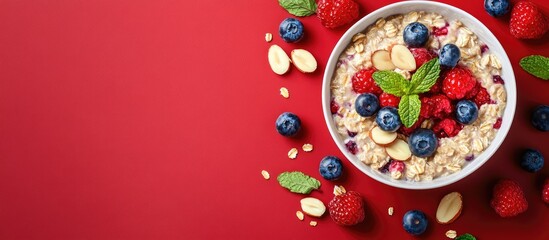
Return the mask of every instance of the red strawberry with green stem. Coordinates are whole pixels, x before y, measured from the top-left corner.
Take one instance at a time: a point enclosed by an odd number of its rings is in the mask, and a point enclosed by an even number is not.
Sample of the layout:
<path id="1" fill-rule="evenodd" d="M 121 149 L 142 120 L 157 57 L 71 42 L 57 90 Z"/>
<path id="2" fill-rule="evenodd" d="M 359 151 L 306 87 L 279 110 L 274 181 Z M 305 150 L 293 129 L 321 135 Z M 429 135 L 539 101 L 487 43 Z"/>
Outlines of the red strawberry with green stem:
<path id="1" fill-rule="evenodd" d="M 510 32 L 515 38 L 524 39 L 535 39 L 540 38 L 546 33 L 549 28 L 549 24 L 547 18 L 535 4 L 531 2 L 527 1 L 521 1 L 516 3 L 512 10 L 511 14 L 510 25 Z"/>
<path id="2" fill-rule="evenodd" d="M 344 225 L 348 226 L 357 224 L 363 221 L 365 217 L 364 202 L 362 198 L 359 193 L 352 191 L 347 191 L 341 186 L 334 186 L 334 197 L 328 205 L 329 212 L 331 217 L 337 224 Z"/>
<path id="3" fill-rule="evenodd" d="M 352 0 L 320 0 L 317 4 L 317 15 L 321 22 L 323 26 L 331 29 L 339 27 L 350 23 L 357 19 L 359 15 L 359 8 L 357 3 Z"/>

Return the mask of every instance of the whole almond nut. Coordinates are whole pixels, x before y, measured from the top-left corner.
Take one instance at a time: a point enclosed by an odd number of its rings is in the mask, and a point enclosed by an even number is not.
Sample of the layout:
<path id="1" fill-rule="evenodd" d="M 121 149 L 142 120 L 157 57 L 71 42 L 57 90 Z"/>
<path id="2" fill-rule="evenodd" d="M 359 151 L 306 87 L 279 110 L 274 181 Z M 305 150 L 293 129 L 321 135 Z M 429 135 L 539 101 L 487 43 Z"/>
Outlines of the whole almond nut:
<path id="1" fill-rule="evenodd" d="M 325 213 L 326 209 L 325 204 L 324 206 L 323 202 L 318 199 L 311 197 L 306 197 L 308 198 L 304 198 L 300 201 L 303 212 L 310 216 L 319 217 L 320 217 Z"/>

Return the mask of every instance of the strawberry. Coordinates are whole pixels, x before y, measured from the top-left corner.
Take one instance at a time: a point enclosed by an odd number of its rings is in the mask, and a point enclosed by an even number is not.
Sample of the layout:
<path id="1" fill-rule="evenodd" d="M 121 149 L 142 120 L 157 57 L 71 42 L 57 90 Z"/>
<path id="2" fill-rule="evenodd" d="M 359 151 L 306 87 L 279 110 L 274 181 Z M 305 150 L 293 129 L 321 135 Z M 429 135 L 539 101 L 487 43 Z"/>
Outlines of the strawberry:
<path id="1" fill-rule="evenodd" d="M 496 211 L 496 213 L 502 217 L 512 217 L 517 215 L 527 210 L 528 208 L 528 203 L 519 184 L 512 180 L 502 179 L 494 186 L 492 198 L 490 203 L 492 208 Z"/>
<path id="2" fill-rule="evenodd" d="M 354 21 L 359 15 L 359 8 L 357 3 L 352 0 L 320 0 L 317 5 L 317 15 L 321 22 L 323 26 L 332 29 L 345 25 Z"/>
<path id="3" fill-rule="evenodd" d="M 445 76 L 442 82 L 442 89 L 443 93 L 451 99 L 455 100 L 459 99 L 463 99 L 475 86 L 477 82 L 472 73 L 467 69 L 462 67 L 456 66 L 456 67 L 448 71 Z"/>
<path id="4" fill-rule="evenodd" d="M 535 39 L 540 38 L 546 33 L 549 28 L 549 24 L 547 19 L 543 13 L 538 8 L 534 3 L 526 1 L 521 1 L 516 3 L 512 10 L 511 14 L 510 25 L 510 32 L 515 38 L 522 39 Z"/>
<path id="5" fill-rule="evenodd" d="M 383 92 L 372 77 L 372 75 L 376 70 L 373 68 L 369 68 L 367 69 L 362 69 L 353 75 L 352 79 L 352 87 L 355 92 L 360 94 L 361 93 L 372 93 L 378 96 Z"/>
<path id="6" fill-rule="evenodd" d="M 364 202 L 362 198 L 359 193 L 352 191 L 347 191 L 341 186 L 334 186 L 334 197 L 328 205 L 329 212 L 331 217 L 337 224 L 344 225 L 348 226 L 357 224 L 363 221 L 365 217 Z"/>
<path id="7" fill-rule="evenodd" d="M 380 106 L 383 107 L 389 106 L 397 108 L 400 102 L 400 98 L 394 95 L 384 92 L 380 94 L 379 98 Z"/>
<path id="8" fill-rule="evenodd" d="M 436 57 L 437 56 L 433 53 L 424 48 L 410 48 L 410 52 L 411 52 L 415 60 L 417 68 L 418 68 L 423 65 L 423 64 Z"/>
<path id="9" fill-rule="evenodd" d="M 548 177 L 545 181 L 542 192 L 542 198 L 545 203 L 549 204 L 549 179 Z"/>

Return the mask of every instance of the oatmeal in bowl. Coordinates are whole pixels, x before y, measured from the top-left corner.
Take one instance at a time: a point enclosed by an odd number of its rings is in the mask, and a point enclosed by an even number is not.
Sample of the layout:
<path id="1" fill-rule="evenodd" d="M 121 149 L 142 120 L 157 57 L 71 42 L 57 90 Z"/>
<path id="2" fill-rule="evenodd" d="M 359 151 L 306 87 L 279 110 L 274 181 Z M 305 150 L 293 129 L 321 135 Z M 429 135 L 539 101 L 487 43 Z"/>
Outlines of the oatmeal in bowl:
<path id="1" fill-rule="evenodd" d="M 413 189 L 428 189 L 442 186 L 455 182 L 473 172 L 491 157 L 503 141 L 511 125 L 516 103 L 516 89 L 513 71 L 503 48 L 492 33 L 476 19 L 463 11 L 445 4 L 425 1 L 407 1 L 386 6 L 366 16 L 349 29 L 339 41 L 328 61 L 323 84 L 323 105 L 325 118 L 331 134 L 339 148 L 354 165 L 369 176 L 383 183 L 397 187 Z"/>

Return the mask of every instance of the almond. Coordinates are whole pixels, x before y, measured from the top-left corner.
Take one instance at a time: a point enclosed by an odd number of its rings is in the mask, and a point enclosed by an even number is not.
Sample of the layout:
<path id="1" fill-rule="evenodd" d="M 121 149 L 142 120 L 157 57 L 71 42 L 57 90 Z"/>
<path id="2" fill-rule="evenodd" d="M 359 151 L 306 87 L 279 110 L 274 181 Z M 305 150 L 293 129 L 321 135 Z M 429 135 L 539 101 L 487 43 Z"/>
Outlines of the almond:
<path id="1" fill-rule="evenodd" d="M 463 205 L 462 196 L 459 192 L 453 192 L 444 196 L 441 200 L 438 206 L 436 213 L 436 219 L 438 223 L 444 224 L 448 224 L 456 220 L 460 216 L 462 209 Z"/>
<path id="2" fill-rule="evenodd" d="M 394 142 L 389 145 L 385 147 L 386 152 L 391 158 L 395 160 L 404 161 L 408 160 L 411 156 L 412 154 L 410 150 L 407 142 L 401 139 L 396 139 Z"/>
<path id="3" fill-rule="evenodd" d="M 377 69 L 382 71 L 385 70 L 391 70 L 395 69 L 395 65 L 392 63 L 391 59 L 390 54 L 388 51 L 384 50 L 379 50 L 374 52 L 371 59 L 373 66 Z"/>
<path id="4" fill-rule="evenodd" d="M 396 132 L 390 132 L 382 130 L 379 126 L 376 126 L 370 130 L 369 135 L 372 140 L 373 141 L 377 144 L 381 146 L 386 146 L 394 142 L 396 139 L 398 135 Z"/>
<path id="5" fill-rule="evenodd" d="M 307 73 L 311 73 L 315 71 L 317 67 L 317 62 L 313 55 L 309 52 L 307 50 L 301 49 L 293 49 L 291 53 L 291 58 L 292 62 L 297 69 L 302 72 Z"/>
<path id="6" fill-rule="evenodd" d="M 390 55 L 392 63 L 398 68 L 404 70 L 412 71 L 416 69 L 416 65 L 415 60 L 412 53 L 411 52 L 406 46 L 402 45 L 394 45 L 391 50 L 391 55 Z"/>
<path id="7" fill-rule="evenodd" d="M 318 199 L 311 197 L 306 197 L 308 198 L 304 198 L 300 201 L 303 212 L 310 216 L 319 217 L 320 217 L 325 213 L 326 209 L 325 204 L 324 206 L 323 202 Z"/>
<path id="8" fill-rule="evenodd" d="M 289 70 L 290 62 L 290 60 L 288 56 L 281 47 L 275 44 L 269 48 L 268 55 L 268 60 L 271 68 L 276 74 L 281 75 L 285 73 Z"/>

